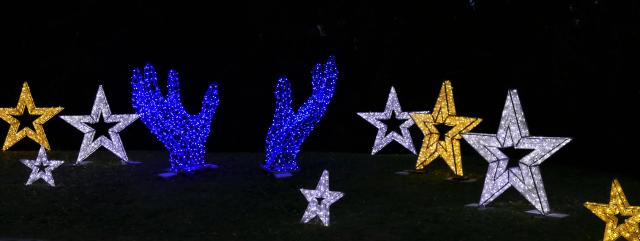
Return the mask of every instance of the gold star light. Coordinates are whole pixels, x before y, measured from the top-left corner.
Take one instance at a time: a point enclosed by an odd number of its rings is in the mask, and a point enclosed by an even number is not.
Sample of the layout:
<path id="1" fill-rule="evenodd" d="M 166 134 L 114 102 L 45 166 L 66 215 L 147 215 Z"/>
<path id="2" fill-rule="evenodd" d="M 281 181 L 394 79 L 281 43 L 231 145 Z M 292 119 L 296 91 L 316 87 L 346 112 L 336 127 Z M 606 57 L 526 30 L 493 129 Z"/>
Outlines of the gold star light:
<path id="1" fill-rule="evenodd" d="M 64 109 L 62 107 L 40 108 L 36 107 L 32 97 L 28 84 L 24 82 L 17 106 L 14 108 L 0 108 L 0 118 L 10 124 L 9 131 L 6 137 L 2 150 L 5 151 L 7 150 L 16 143 L 26 137 L 30 138 L 50 151 L 50 147 L 42 125 Z M 20 124 L 20 121 L 14 117 L 23 115 L 35 115 L 40 116 L 32 122 L 33 128 L 25 127 L 19 130 Z"/>
<path id="2" fill-rule="evenodd" d="M 456 116 L 456 113 L 452 89 L 450 81 L 446 80 L 443 83 L 436 103 L 432 112 L 428 113 L 424 113 L 416 112 L 410 113 L 412 118 L 424 135 L 422 146 L 416 164 L 416 170 L 422 169 L 438 157 L 441 156 L 456 176 L 463 176 L 462 161 L 460 147 L 461 134 L 469 132 L 471 130 L 481 122 L 480 118 Z M 452 128 L 445 133 L 440 133 L 436 127 L 443 125 Z"/>
<path id="3" fill-rule="evenodd" d="M 621 236 L 630 241 L 640 241 L 640 230 L 639 226 L 640 218 L 640 206 L 630 206 L 617 179 L 614 179 L 611 190 L 609 204 L 604 204 L 587 202 L 583 205 L 601 219 L 606 222 L 606 226 L 603 241 L 612 241 L 616 240 Z M 623 223 L 619 225 L 618 215 L 627 218 Z"/>

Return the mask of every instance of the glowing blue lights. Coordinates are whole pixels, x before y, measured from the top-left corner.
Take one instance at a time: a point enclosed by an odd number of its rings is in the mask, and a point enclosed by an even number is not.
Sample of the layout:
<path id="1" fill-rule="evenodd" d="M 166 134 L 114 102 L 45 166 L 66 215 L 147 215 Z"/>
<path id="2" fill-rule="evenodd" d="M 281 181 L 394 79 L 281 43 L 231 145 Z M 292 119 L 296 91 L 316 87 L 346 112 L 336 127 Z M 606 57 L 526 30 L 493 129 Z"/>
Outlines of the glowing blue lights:
<path id="1" fill-rule="evenodd" d="M 330 56 L 325 64 L 316 64 L 312 72 L 312 94 L 302 105 L 296 112 L 292 109 L 291 86 L 289 80 L 285 77 L 280 78 L 277 83 L 275 90 L 276 106 L 272 124 L 268 131 L 266 138 L 266 157 L 263 168 L 273 173 L 280 174 L 288 174 L 299 169 L 297 161 L 297 155 L 301 145 L 322 117 L 333 95 L 338 74 L 338 72 L 335 62 L 335 57 Z"/>
<path id="2" fill-rule="evenodd" d="M 141 120 L 158 139 L 163 143 L 170 153 L 170 172 L 189 172 L 209 167 L 205 162 L 206 156 L 205 144 L 210 132 L 210 125 L 219 102 L 217 86 L 215 82 L 209 85 L 202 102 L 201 112 L 195 116 L 186 112 L 181 102 L 178 75 L 173 69 L 168 72 L 167 89 L 167 94 L 163 95 L 159 89 L 156 72 L 152 65 L 147 64 L 142 74 L 139 69 L 134 69 L 131 82 L 133 88 L 132 97 L 133 107 L 140 116 Z"/>

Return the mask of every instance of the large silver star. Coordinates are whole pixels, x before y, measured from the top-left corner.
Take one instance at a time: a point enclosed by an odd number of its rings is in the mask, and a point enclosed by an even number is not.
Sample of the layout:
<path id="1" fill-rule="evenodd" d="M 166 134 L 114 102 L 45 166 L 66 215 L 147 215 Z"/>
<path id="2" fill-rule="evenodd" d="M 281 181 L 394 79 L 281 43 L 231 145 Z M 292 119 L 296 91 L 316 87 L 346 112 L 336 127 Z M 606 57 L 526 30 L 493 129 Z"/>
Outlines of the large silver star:
<path id="1" fill-rule="evenodd" d="M 329 206 L 345 195 L 341 192 L 331 191 L 329 189 L 329 172 L 326 170 L 324 170 L 315 190 L 301 189 L 300 190 L 308 202 L 308 205 L 302 218 L 301 222 L 306 223 L 315 217 L 318 216 L 324 226 L 329 226 L 330 213 Z"/>
<path id="2" fill-rule="evenodd" d="M 497 134 L 486 134 L 472 133 L 462 134 L 463 138 L 485 159 L 490 163 L 487 172 L 479 206 L 485 206 L 491 202 L 512 186 L 518 191 L 537 209 L 540 214 L 547 215 L 551 212 L 544 187 L 539 165 L 572 139 L 564 137 L 542 137 L 530 136 L 518 95 L 516 90 L 509 90 Z M 510 160 L 500 149 L 510 147 L 517 149 L 530 149 L 530 153 L 518 160 L 518 167 L 507 168 Z"/>
<path id="3" fill-rule="evenodd" d="M 39 179 L 42 179 L 50 185 L 55 187 L 55 183 L 51 172 L 58 167 L 63 164 L 64 161 L 58 160 L 48 160 L 45 149 L 42 145 L 39 150 L 37 158 L 34 160 L 30 160 L 24 159 L 20 160 L 23 164 L 32 169 L 32 171 L 25 185 L 30 185 Z M 40 170 L 44 168 L 44 171 Z"/>
<path id="4" fill-rule="evenodd" d="M 64 120 L 82 132 L 84 136 L 76 163 L 79 164 L 93 153 L 100 147 L 104 147 L 113 153 L 121 159 L 123 163 L 127 163 L 128 159 L 123 144 L 119 135 L 119 132 L 129 125 L 140 116 L 136 114 L 112 114 L 103 90 L 102 85 L 100 85 L 95 99 L 91 114 L 89 115 L 63 116 L 59 116 Z M 101 118 L 106 123 L 117 123 L 108 130 L 109 134 L 109 138 L 103 135 L 95 138 L 95 129 L 88 125 L 98 123 Z"/>
<path id="5" fill-rule="evenodd" d="M 408 112 L 402 112 L 400 104 L 394 87 L 391 88 L 384 112 L 362 112 L 356 113 L 360 116 L 373 125 L 378 129 L 371 155 L 375 154 L 394 140 L 416 155 L 416 151 L 414 147 L 410 133 L 407 129 L 415 124 Z M 387 134 L 387 125 L 380 120 L 388 120 L 392 118 L 392 113 L 395 114 L 395 118 L 398 120 L 406 120 L 399 127 L 402 134 L 392 131 Z"/>

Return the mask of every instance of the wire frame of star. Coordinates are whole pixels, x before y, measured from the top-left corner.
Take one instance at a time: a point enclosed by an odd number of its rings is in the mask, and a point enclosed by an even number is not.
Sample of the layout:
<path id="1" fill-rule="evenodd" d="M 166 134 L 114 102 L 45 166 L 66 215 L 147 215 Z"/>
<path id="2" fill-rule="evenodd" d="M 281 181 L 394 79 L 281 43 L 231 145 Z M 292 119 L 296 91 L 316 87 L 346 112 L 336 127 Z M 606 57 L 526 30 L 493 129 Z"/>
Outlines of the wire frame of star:
<path id="1" fill-rule="evenodd" d="M 37 180 L 41 179 L 46 182 L 49 186 L 55 187 L 55 182 L 52 173 L 52 171 L 64 163 L 64 161 L 58 160 L 48 160 L 45 148 L 42 145 L 39 150 L 37 158 L 35 160 L 23 159 L 19 161 L 32 170 L 32 171 L 25 185 L 29 186 L 33 184 Z M 44 170 L 41 170 L 40 167 L 44 167 Z"/>
<path id="2" fill-rule="evenodd" d="M 77 159 L 76 164 L 79 164 L 100 148 L 104 147 L 116 155 L 125 165 L 128 161 L 128 157 L 124 148 L 119 132 L 136 120 L 140 117 L 136 114 L 112 114 L 103 89 L 102 85 L 100 85 L 90 115 L 62 116 L 59 117 L 85 134 L 83 139 Z M 93 124 L 98 123 L 101 118 L 106 123 L 116 123 L 113 127 L 108 130 L 110 138 L 103 136 L 95 137 L 96 130 L 86 124 Z"/>
<path id="3" fill-rule="evenodd" d="M 403 112 L 400 105 L 395 88 L 391 87 L 384 112 L 362 112 L 356 113 L 361 117 L 376 127 L 378 130 L 372 150 L 371 155 L 375 154 L 392 142 L 395 141 L 414 154 L 416 154 L 416 152 L 411 135 L 408 129 L 415 124 L 408 112 Z M 395 115 L 396 120 L 406 120 L 399 126 L 401 133 L 399 133 L 392 131 L 387 134 L 388 130 L 388 126 L 380 120 L 389 120 Z M 429 112 L 420 112 L 424 114 Z"/>
<path id="4" fill-rule="evenodd" d="M 292 107 L 292 95 L 291 84 L 287 78 L 283 77 L 278 80 L 274 93 L 276 101 L 276 105 L 272 123 L 267 133 L 265 142 L 266 146 L 266 155 L 265 160 L 262 166 L 265 170 L 275 174 L 289 174 L 299 169 L 297 157 L 301 146 L 325 113 L 334 93 L 338 72 L 334 56 L 330 56 L 324 65 L 319 63 L 315 65 L 312 71 L 312 94 L 295 112 Z"/>
<path id="5" fill-rule="evenodd" d="M 206 142 L 210 132 L 210 125 L 219 103 L 218 87 L 215 82 L 210 84 L 205 93 L 200 113 L 193 115 L 188 113 L 181 103 L 178 73 L 169 69 L 167 83 L 167 95 L 162 94 L 159 88 L 156 71 L 152 65 L 146 64 L 143 71 L 133 69 L 131 84 L 133 88 L 132 97 L 132 103 L 141 120 L 147 127 L 165 146 L 168 150 L 170 155 L 170 172 L 174 173 L 183 172 L 190 172 L 208 168 L 212 165 L 206 163 Z"/>
<path id="6" fill-rule="evenodd" d="M 618 180 L 614 179 L 612 183 L 610 194 L 610 200 L 608 204 L 595 203 L 591 202 L 586 202 L 584 206 L 606 223 L 603 241 L 614 241 L 622 237 L 630 241 L 636 241 L 640 240 L 640 206 L 631 206 L 626 197 Z M 624 222 L 620 223 L 621 220 L 618 219 L 618 215 L 629 217 Z"/>
<path id="7" fill-rule="evenodd" d="M 537 210 L 538 214 L 547 215 L 551 213 L 539 165 L 569 142 L 571 138 L 559 137 L 550 137 L 530 136 L 519 98 L 516 90 L 509 90 L 497 134 L 469 133 L 461 135 L 489 164 L 481 196 L 479 206 L 486 206 L 512 186 L 524 196 Z M 519 149 L 526 149 L 532 151 L 518 161 L 518 166 L 508 168 L 509 158 L 499 148 L 512 148 Z"/>
<path id="8" fill-rule="evenodd" d="M 305 211 L 301 220 L 301 223 L 307 223 L 313 219 L 313 218 L 318 217 L 324 227 L 329 226 L 330 218 L 330 205 L 332 204 L 344 196 L 344 193 L 329 190 L 329 172 L 326 170 L 324 170 L 315 190 L 304 189 L 300 189 L 305 198 L 308 202 L 308 205 Z"/>
<path id="9" fill-rule="evenodd" d="M 28 84 L 24 81 L 16 108 L 0 108 L 0 118 L 7 122 L 10 126 L 3 145 L 2 150 L 5 151 L 21 140 L 26 137 L 31 139 L 45 148 L 45 149 L 50 150 L 50 146 L 43 127 L 45 123 L 64 109 L 63 107 L 36 107 Z M 14 117 L 24 115 L 39 115 L 39 117 L 32 122 L 33 128 L 27 127 L 19 128 L 22 123 Z"/>

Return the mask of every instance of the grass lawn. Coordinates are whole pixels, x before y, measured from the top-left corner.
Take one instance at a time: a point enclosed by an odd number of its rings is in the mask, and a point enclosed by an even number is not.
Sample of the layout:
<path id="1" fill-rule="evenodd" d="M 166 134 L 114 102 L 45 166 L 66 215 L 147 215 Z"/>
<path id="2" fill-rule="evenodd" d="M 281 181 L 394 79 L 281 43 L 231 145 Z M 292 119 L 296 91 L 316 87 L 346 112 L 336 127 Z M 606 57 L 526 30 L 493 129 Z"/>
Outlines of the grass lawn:
<path id="1" fill-rule="evenodd" d="M 35 152 L 0 152 L 0 238 L 55 240 L 128 240 L 243 240 L 247 241 L 274 240 L 457 240 L 554 240 L 601 240 L 605 224 L 581 205 L 586 201 L 608 202 L 611 182 L 614 176 L 610 173 L 594 170 L 584 170 L 577 166 L 555 164 L 552 158 L 542 165 L 543 176 L 552 210 L 571 215 L 563 219 L 546 218 L 523 213 L 534 208 L 512 188 L 483 211 L 463 206 L 478 201 L 483 185 L 486 162 L 475 155 L 464 157 L 465 173 L 479 180 L 473 183 L 459 183 L 446 180 L 449 173 L 441 160 L 427 167 L 430 173 L 403 176 L 394 172 L 413 167 L 415 155 L 378 155 L 335 153 L 305 153 L 300 157 L 303 170 L 288 179 L 274 179 L 258 167 L 263 155 L 248 153 L 211 153 L 208 160 L 220 165 L 219 169 L 195 175 L 179 176 L 166 180 L 155 176 L 169 165 L 166 152 L 129 151 L 130 160 L 145 162 L 134 166 L 123 166 L 109 153 L 100 151 L 90 158 L 91 164 L 84 166 L 70 166 L 77 152 L 52 152 L 49 159 L 62 159 L 68 162 L 53 172 L 57 187 L 51 189 L 41 180 L 28 187 L 24 185 L 31 170 L 17 160 L 36 157 Z M 307 205 L 298 188 L 314 189 L 323 169 L 330 170 L 330 185 L 332 190 L 344 192 L 345 196 L 331 206 L 331 223 L 329 228 L 318 225 L 298 223 Z M 636 177 L 619 176 L 631 205 L 640 205 L 640 182 Z"/>

